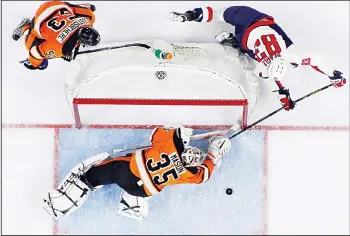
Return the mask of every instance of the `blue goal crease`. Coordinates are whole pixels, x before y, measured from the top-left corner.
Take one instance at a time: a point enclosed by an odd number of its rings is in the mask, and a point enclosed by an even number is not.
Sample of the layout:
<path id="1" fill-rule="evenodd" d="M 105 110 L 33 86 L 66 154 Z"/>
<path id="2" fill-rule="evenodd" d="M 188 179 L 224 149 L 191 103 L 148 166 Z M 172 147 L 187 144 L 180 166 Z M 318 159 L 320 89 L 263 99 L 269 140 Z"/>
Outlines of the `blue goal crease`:
<path id="1" fill-rule="evenodd" d="M 210 180 L 203 184 L 189 184 L 177 185 L 165 188 L 160 194 L 154 196 L 149 200 L 150 208 L 150 215 L 140 223 L 132 219 L 123 217 L 117 214 L 117 210 L 121 189 L 116 185 L 108 185 L 95 192 L 91 193 L 89 197 L 82 207 L 67 217 L 60 218 L 57 223 L 59 231 L 66 232 L 70 234 L 223 234 L 258 234 L 263 228 L 263 210 L 264 206 L 263 195 L 264 131 L 248 131 L 232 139 L 232 148 L 228 154 L 223 160 L 220 167 L 215 169 Z M 59 134 L 59 176 L 60 182 L 68 174 L 70 170 L 80 162 L 93 155 L 107 151 L 111 154 L 113 149 L 124 148 L 142 145 L 149 145 L 149 139 L 152 129 L 78 129 L 62 128 Z M 190 144 L 206 150 L 208 144 L 208 140 L 198 140 Z M 194 129 L 195 134 L 213 131 Z M 234 191 L 232 195 L 226 195 L 226 188 L 230 188 Z"/>

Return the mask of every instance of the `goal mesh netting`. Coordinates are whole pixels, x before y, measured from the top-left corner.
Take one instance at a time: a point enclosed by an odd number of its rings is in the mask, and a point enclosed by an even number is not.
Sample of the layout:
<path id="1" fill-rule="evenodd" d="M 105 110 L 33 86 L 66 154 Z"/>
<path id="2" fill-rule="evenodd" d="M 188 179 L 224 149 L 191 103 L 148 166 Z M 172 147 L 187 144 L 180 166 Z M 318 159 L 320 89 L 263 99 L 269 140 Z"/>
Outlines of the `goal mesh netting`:
<path id="1" fill-rule="evenodd" d="M 79 105 L 146 105 L 211 106 L 240 106 L 243 110 L 237 118 L 244 126 L 257 101 L 259 94 L 258 80 L 252 71 L 254 62 L 231 47 L 213 43 L 172 43 L 162 39 L 156 39 L 147 41 L 137 42 L 150 46 L 149 48 L 138 46 L 122 47 L 117 49 L 105 50 L 78 55 L 73 62 L 74 72 L 70 74 L 65 83 L 67 100 L 72 110 L 77 127 L 81 126 L 79 111 Z M 159 49 L 172 55 L 171 60 L 160 59 L 155 56 L 155 50 Z M 124 44 L 124 42 L 98 46 L 98 48 L 106 48 Z"/>

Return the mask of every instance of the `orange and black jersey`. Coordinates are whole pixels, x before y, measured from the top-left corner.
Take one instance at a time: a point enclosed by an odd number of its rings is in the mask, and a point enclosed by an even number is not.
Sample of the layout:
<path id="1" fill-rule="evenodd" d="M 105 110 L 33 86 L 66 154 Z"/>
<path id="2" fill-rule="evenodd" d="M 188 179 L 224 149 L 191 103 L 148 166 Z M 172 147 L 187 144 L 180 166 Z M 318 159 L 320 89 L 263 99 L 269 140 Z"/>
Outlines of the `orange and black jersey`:
<path id="1" fill-rule="evenodd" d="M 144 189 L 148 196 L 154 195 L 162 190 L 166 186 L 177 184 L 195 183 L 196 184 L 203 183 L 209 179 L 214 169 L 214 163 L 209 159 L 205 160 L 200 166 L 194 167 L 184 167 L 181 160 L 181 155 L 184 150 L 184 147 L 181 139 L 177 133 L 177 129 L 156 128 L 153 132 L 151 137 L 152 147 L 138 151 L 132 154 L 130 162 L 130 169 L 134 175 L 141 179 Z"/>
<path id="2" fill-rule="evenodd" d="M 66 2 L 55 1 L 53 2 L 48 2 L 41 5 L 37 11 L 31 23 L 26 41 L 26 47 L 29 52 L 29 61 L 34 67 L 38 67 L 42 63 L 43 59 L 47 59 L 60 58 L 69 55 L 77 44 L 77 33 L 80 28 L 84 26 L 92 26 L 95 20 L 94 14 L 90 9 L 80 6 L 70 4 Z"/>

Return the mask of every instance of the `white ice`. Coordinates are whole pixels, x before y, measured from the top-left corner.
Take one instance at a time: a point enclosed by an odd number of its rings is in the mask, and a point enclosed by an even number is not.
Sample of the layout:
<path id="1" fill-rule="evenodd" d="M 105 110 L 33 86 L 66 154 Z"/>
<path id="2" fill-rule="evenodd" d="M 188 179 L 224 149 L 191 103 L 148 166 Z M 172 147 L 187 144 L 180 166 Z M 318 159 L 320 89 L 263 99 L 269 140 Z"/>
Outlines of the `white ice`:
<path id="1" fill-rule="evenodd" d="M 268 131 L 268 194 L 267 217 L 268 233 L 292 234 L 296 233 L 349 234 L 349 128 L 344 131 Z M 252 6 L 275 17 L 276 21 L 299 47 L 322 55 L 348 78 L 349 74 L 349 2 L 197 2 L 124 2 L 91 2 L 97 6 L 97 20 L 95 25 L 101 34 L 103 42 L 123 42 L 143 39 L 164 38 L 170 41 L 201 42 L 214 42 L 214 36 L 223 30 L 231 31 L 230 26 L 218 23 L 198 24 L 169 22 L 164 16 L 170 11 L 182 11 L 196 7 L 210 5 L 216 7 L 227 6 L 231 4 Z M 2 4 L 2 124 L 72 124 L 73 120 L 65 100 L 63 83 L 65 78 L 67 63 L 61 60 L 50 61 L 48 69 L 44 71 L 29 71 L 17 62 L 25 59 L 27 54 L 22 42 L 14 42 L 11 38 L 12 32 L 22 17 L 26 16 L 32 18 L 37 8 L 43 2 L 13 2 L 7 1 Z M 2 229 L 4 234 L 52 234 L 52 221 L 40 206 L 39 201 L 42 193 L 53 186 L 53 175 L 54 131 L 50 129 L 17 129 L 3 128 L 2 133 Z M 349 127 L 349 86 L 339 89 L 331 88 L 300 103 L 293 111 L 279 113 L 261 124 L 272 126 L 280 125 L 301 126 L 336 126 Z M 283 83 L 290 89 L 294 99 L 329 83 L 327 78 L 309 68 L 289 69 Z M 154 120 L 138 115 L 140 110 L 134 107 L 120 107 L 112 113 L 106 111 L 109 117 L 115 117 L 115 124 L 156 124 L 168 122 L 167 117 L 158 117 Z M 279 101 L 271 91 L 275 89 L 274 84 L 261 80 L 261 98 L 252 117 L 251 122 L 279 107 Z M 198 124 L 227 124 L 228 120 L 218 118 L 213 120 L 209 115 L 213 110 L 204 109 L 198 112 Z M 162 107 L 149 109 L 159 114 Z M 178 108 L 186 115 L 187 108 Z M 196 125 L 194 117 L 188 124 Z M 94 123 L 93 117 L 89 117 L 89 122 Z M 147 108 L 143 107 L 142 111 L 147 113 Z"/>

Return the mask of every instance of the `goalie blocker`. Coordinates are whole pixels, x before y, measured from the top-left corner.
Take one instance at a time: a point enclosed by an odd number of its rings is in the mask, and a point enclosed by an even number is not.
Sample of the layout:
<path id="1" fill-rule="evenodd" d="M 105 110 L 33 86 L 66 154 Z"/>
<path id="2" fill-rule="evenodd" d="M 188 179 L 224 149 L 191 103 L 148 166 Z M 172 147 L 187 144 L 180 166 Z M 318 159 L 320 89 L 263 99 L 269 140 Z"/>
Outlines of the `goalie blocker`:
<path id="1" fill-rule="evenodd" d="M 141 220 L 149 215 L 149 208 L 147 200 L 152 196 L 162 191 L 163 188 L 170 185 L 192 183 L 198 184 L 206 182 L 210 178 L 215 167 L 220 165 L 222 159 L 230 149 L 231 145 L 230 141 L 226 138 L 216 136 L 209 139 L 209 145 L 207 153 L 195 147 L 189 146 L 190 138 L 194 130 L 180 126 L 176 128 L 172 127 L 155 128 L 150 137 L 152 145 L 151 147 L 136 151 L 127 155 L 113 158 L 106 152 L 91 157 L 76 166 L 72 170 L 61 183 L 56 190 L 49 191 L 44 197 L 44 209 L 56 220 L 63 216 L 68 216 L 82 206 L 88 197 L 90 191 L 96 191 L 104 185 L 112 184 L 116 184 L 123 189 L 120 200 L 118 213 L 125 216 L 139 220 Z"/>

